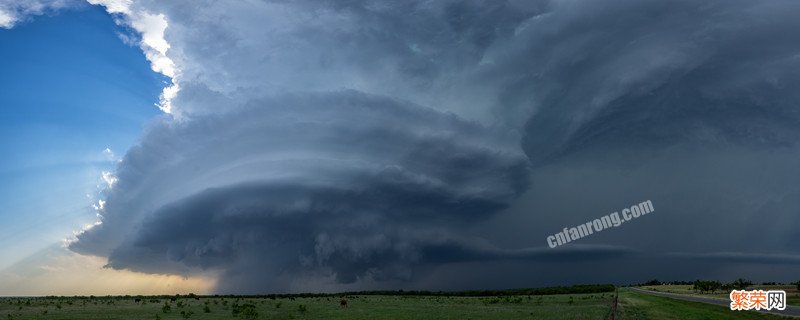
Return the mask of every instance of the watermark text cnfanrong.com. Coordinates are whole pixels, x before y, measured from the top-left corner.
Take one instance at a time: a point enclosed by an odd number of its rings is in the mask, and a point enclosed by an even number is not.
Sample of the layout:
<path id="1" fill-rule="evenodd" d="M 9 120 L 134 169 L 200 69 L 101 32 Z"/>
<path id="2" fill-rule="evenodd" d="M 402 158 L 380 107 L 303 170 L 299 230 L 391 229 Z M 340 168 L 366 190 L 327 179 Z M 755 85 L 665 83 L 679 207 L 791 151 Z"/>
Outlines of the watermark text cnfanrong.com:
<path id="1" fill-rule="evenodd" d="M 554 248 L 579 239 L 600 231 L 619 226 L 623 223 L 640 217 L 650 213 L 654 212 L 652 201 L 648 200 L 643 202 L 610 214 L 601 217 L 577 226 L 569 228 L 564 228 L 561 232 L 551 235 L 546 238 L 547 243 L 550 248 Z"/>

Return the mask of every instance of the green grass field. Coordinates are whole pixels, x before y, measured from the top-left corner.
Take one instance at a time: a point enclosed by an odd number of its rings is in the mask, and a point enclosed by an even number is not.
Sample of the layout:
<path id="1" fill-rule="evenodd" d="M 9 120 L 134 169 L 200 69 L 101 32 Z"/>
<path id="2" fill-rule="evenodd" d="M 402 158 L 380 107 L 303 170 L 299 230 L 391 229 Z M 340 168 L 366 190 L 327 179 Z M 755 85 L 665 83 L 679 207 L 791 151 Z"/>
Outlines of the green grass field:
<path id="1" fill-rule="evenodd" d="M 732 311 L 725 307 L 703 303 L 678 300 L 668 298 L 649 295 L 628 290 L 620 289 L 619 294 L 618 319 L 623 320 L 639 320 L 644 319 L 685 320 L 728 319 L 792 319 L 792 318 L 775 315 L 759 313 L 752 311 Z"/>
<path id="2" fill-rule="evenodd" d="M 494 297 L 370 295 L 348 296 L 348 308 L 341 308 L 339 297 L 285 298 L 258 298 L 202 297 L 198 299 L 182 297 L 173 302 L 168 298 L 144 298 L 144 303 L 136 303 L 133 298 L 111 297 L 79 298 L 56 297 L 48 298 L 0 298 L 0 320 L 17 319 L 180 319 L 403 319 L 595 319 L 608 319 L 613 301 L 613 293 L 597 293 L 532 296 L 527 295 Z M 721 306 L 664 298 L 631 291 L 623 288 L 619 292 L 617 319 L 627 320 L 666 319 L 789 319 L 784 317 L 753 312 L 735 312 Z"/>
<path id="3" fill-rule="evenodd" d="M 352 296 L 348 298 L 348 308 L 340 308 L 339 298 L 286 298 L 273 300 L 268 298 L 248 299 L 203 297 L 198 300 L 183 297 L 175 302 L 163 299 L 158 302 L 148 302 L 143 305 L 135 303 L 133 299 L 105 298 L 84 299 L 80 298 L 0 298 L 0 319 L 185 319 L 185 315 L 190 312 L 189 319 L 365 319 L 603 319 L 609 315 L 613 293 L 599 294 L 583 294 L 536 296 L 482 297 L 391 296 Z M 162 311 L 166 300 L 170 306 L 168 314 Z M 255 312 L 245 311 L 251 307 L 240 307 L 249 303 Z M 235 308 L 240 311 L 237 317 L 232 316 Z M 203 310 L 207 305 L 209 313 Z"/>
<path id="4" fill-rule="evenodd" d="M 691 295 L 713 297 L 723 299 L 729 299 L 729 292 L 725 291 L 719 291 L 715 293 L 702 293 L 696 292 L 692 289 L 693 285 L 660 285 L 656 286 L 642 286 L 643 289 L 682 294 Z M 793 285 L 754 285 L 747 288 L 747 290 L 784 290 L 787 294 L 787 305 L 800 305 L 800 294 L 797 290 L 797 286 Z"/>

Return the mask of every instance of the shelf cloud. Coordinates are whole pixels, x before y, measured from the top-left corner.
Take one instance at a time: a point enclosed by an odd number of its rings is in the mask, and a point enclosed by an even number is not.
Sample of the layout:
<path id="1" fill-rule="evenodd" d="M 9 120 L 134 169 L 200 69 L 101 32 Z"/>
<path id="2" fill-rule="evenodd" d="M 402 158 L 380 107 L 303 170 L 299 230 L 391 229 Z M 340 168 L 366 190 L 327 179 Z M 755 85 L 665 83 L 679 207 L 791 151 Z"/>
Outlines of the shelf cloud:
<path id="1" fill-rule="evenodd" d="M 213 268 L 233 272 L 242 268 L 258 272 L 239 284 L 281 289 L 278 280 L 305 272 L 316 275 L 335 276 L 336 280 L 347 284 L 361 277 L 384 278 L 407 278 L 410 265 L 421 261 L 421 251 L 447 243 L 467 241 L 457 231 L 461 225 L 479 223 L 508 205 L 527 186 L 527 160 L 508 134 L 412 104 L 352 91 L 283 96 L 251 101 L 252 106 L 219 116 L 208 116 L 181 123 L 166 120 L 151 126 L 142 143 L 128 152 L 118 169 L 116 185 L 109 189 L 101 224 L 81 234 L 71 248 L 79 252 L 109 256 L 109 267 L 154 273 L 166 272 L 184 274 Z"/>

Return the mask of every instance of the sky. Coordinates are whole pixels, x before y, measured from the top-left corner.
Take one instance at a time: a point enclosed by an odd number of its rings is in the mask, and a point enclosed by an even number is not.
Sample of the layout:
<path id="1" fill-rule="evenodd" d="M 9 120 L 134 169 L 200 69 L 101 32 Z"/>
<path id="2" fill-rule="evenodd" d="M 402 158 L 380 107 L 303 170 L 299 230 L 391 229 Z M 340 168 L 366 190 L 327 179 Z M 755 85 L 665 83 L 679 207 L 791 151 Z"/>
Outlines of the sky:
<path id="1" fill-rule="evenodd" d="M 10 30 L 0 28 L 0 88 L 0 132 L 4 138 L 0 140 L 0 201 L 3 205 L 0 214 L 0 295 L 60 293 L 64 294 L 105 292 L 104 285 L 92 285 L 87 279 L 107 278 L 116 279 L 114 275 L 105 275 L 101 268 L 106 264 L 93 259 L 82 260 L 63 249 L 63 242 L 85 226 L 98 221 L 94 207 L 103 197 L 103 172 L 112 173 L 123 152 L 135 142 L 148 121 L 162 114 L 155 105 L 167 78 L 152 71 L 141 50 L 122 42 L 120 36 L 131 32 L 119 27 L 103 8 L 75 2 L 59 12 L 51 11 L 42 16 L 22 20 Z M 60 282 L 67 272 L 47 275 L 44 270 L 68 269 L 72 275 L 68 285 L 47 285 Z M 152 291 L 167 289 L 164 285 L 151 281 Z M 42 287 L 32 288 L 30 283 L 39 283 Z M 118 280 L 124 282 L 127 276 L 123 273 Z M 57 257 L 58 261 L 49 261 L 46 257 Z"/>
<path id="2" fill-rule="evenodd" d="M 0 0 L 0 107 L 3 111 L 0 169 L 0 295 L 96 293 L 250 293 L 401 289 L 457 290 L 597 283 L 637 283 L 651 279 L 797 281 L 800 231 L 798 168 L 800 39 L 797 2 L 612 0 L 472 1 L 308 1 Z M 551 249 L 546 237 L 649 200 L 655 212 Z"/>

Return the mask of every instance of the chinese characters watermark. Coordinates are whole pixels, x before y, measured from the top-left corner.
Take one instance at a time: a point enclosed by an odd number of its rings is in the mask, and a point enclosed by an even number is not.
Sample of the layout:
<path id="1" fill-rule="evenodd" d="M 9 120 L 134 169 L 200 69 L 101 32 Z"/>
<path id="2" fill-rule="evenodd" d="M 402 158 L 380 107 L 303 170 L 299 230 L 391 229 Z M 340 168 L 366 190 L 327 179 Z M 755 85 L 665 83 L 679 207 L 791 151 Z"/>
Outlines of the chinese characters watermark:
<path id="1" fill-rule="evenodd" d="M 743 290 L 733 290 L 730 294 L 730 310 L 785 310 L 786 306 L 786 292 L 782 290 L 771 290 L 767 291 L 761 290 L 753 290 L 749 291 Z"/>

